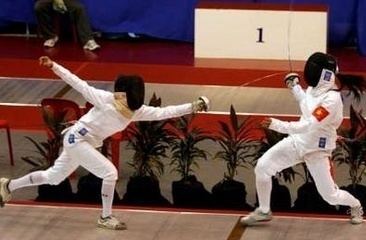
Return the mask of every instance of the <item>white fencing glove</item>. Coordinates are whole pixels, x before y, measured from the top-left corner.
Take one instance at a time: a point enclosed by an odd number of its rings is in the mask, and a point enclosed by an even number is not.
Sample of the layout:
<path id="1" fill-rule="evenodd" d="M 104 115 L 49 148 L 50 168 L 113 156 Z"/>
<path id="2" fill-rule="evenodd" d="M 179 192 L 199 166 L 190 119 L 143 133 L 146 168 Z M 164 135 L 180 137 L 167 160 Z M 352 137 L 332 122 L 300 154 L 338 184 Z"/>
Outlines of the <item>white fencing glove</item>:
<path id="1" fill-rule="evenodd" d="M 197 101 L 192 102 L 192 109 L 194 113 L 201 111 L 205 111 L 206 112 L 208 111 L 210 106 L 210 102 L 208 98 L 204 96 L 200 96 Z"/>
<path id="2" fill-rule="evenodd" d="M 291 89 L 296 85 L 299 84 L 300 78 L 298 74 L 296 73 L 290 73 L 285 76 L 284 81 L 287 87 Z"/>
<path id="3" fill-rule="evenodd" d="M 53 0 L 53 5 L 52 5 L 54 10 L 63 14 L 68 11 L 68 10 L 63 0 Z"/>

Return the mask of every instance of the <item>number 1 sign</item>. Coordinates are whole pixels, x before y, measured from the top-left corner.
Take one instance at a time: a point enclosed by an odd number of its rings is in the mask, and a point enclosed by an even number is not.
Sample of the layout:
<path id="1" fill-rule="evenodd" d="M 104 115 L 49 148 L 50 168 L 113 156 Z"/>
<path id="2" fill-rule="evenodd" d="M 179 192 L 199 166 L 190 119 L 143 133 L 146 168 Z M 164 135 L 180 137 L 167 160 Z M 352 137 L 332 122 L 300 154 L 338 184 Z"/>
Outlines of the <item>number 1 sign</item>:
<path id="1" fill-rule="evenodd" d="M 302 60 L 306 60 L 309 55 L 316 51 L 326 52 L 327 34 L 327 7 L 316 5 L 287 6 L 283 5 L 247 4 L 234 4 L 228 5 L 224 3 L 215 4 L 199 5 L 195 10 L 195 58 L 204 58 L 251 59 Z"/>

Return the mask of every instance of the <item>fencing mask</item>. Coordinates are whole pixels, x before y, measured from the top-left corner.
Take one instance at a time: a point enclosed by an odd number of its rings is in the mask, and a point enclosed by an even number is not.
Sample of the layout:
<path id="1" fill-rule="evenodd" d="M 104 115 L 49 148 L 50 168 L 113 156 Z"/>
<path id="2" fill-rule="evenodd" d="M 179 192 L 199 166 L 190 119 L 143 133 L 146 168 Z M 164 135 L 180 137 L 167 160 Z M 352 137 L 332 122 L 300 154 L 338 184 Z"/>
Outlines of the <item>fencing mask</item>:
<path id="1" fill-rule="evenodd" d="M 145 90 L 144 83 L 143 79 L 139 76 L 135 75 L 119 75 L 115 82 L 114 89 L 115 92 L 124 92 L 126 93 L 127 103 L 128 107 L 132 110 L 136 110 L 138 109 L 143 105 L 144 101 Z"/>
<path id="2" fill-rule="evenodd" d="M 338 71 L 338 68 L 336 60 L 334 57 L 328 54 L 323 53 L 319 52 L 316 52 L 310 56 L 306 62 L 304 70 L 304 77 L 306 82 L 309 86 L 316 87 L 322 75 L 324 69 L 326 69 L 334 73 L 335 75 Z"/>

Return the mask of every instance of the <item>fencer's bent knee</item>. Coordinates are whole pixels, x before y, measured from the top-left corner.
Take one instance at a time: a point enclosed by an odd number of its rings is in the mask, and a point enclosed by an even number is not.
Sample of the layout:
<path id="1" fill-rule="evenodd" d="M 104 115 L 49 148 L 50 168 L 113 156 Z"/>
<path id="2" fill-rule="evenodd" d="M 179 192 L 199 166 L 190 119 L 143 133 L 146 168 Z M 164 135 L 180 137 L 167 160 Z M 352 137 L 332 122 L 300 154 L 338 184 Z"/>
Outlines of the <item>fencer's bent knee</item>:
<path id="1" fill-rule="evenodd" d="M 50 185 L 59 185 L 62 181 L 66 179 L 67 178 L 63 176 L 59 176 L 55 175 L 54 177 L 49 177 L 48 181 Z"/>
<path id="2" fill-rule="evenodd" d="M 118 178 L 118 173 L 117 169 L 113 166 L 113 168 L 108 168 L 108 172 L 102 177 L 104 181 L 111 182 L 116 181 Z"/>
<path id="3" fill-rule="evenodd" d="M 271 178 L 274 174 L 272 174 L 268 166 L 265 165 L 267 164 L 262 164 L 259 160 L 254 170 L 257 180 L 267 180 Z"/>

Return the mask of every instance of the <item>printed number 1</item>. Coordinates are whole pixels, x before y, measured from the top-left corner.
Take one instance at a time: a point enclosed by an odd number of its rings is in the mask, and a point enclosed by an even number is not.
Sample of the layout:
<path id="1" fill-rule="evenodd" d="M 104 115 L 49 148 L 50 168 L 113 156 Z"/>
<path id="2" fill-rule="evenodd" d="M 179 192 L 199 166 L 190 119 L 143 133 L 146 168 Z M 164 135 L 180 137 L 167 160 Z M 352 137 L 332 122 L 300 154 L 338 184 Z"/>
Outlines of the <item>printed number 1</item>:
<path id="1" fill-rule="evenodd" d="M 258 38 L 257 43 L 264 43 L 263 38 L 263 28 L 257 28 L 258 32 Z"/>

